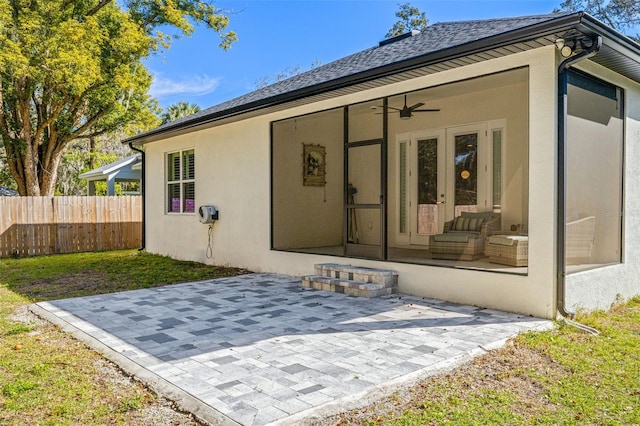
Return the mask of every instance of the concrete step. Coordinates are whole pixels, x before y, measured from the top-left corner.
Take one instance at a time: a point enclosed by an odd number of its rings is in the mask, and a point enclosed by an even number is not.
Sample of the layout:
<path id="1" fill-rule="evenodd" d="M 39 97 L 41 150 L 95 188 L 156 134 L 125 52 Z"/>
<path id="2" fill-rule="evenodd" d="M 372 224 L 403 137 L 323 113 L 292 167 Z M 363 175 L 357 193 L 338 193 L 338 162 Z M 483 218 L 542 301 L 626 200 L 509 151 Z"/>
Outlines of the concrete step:
<path id="1" fill-rule="evenodd" d="M 381 284 L 367 283 L 353 280 L 316 275 L 310 275 L 302 278 L 302 287 L 339 293 L 352 296 L 371 298 L 376 297 L 393 294 L 397 292 L 397 287 L 386 287 Z"/>
<path id="2" fill-rule="evenodd" d="M 398 272 L 391 270 L 338 264 L 334 263 L 315 264 L 315 274 L 320 276 L 336 278 L 364 283 L 380 284 L 388 288 L 397 288 L 398 284 Z"/>

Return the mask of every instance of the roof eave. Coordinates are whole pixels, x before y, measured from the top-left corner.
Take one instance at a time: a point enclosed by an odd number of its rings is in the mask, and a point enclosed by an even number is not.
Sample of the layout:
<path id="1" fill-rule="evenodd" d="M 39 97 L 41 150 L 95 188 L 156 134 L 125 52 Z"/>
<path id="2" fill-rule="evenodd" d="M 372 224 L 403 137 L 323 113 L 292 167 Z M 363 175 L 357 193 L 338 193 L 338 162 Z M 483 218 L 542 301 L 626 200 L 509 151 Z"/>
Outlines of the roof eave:
<path id="1" fill-rule="evenodd" d="M 140 154 L 135 154 L 130 156 L 112 163 L 110 167 L 106 168 L 105 169 L 103 165 L 101 168 L 94 169 L 81 174 L 78 177 L 81 179 L 86 179 L 97 178 L 110 175 L 111 174 L 119 169 L 121 169 L 139 160 L 140 158 Z"/>
<path id="2" fill-rule="evenodd" d="M 635 58 L 640 62 L 640 43 L 628 37 L 591 16 L 584 13 L 581 23 L 584 28 L 602 36 L 605 42 L 620 53 L 630 58 Z"/>
<path id="3" fill-rule="evenodd" d="M 224 119 L 232 118 L 239 115 L 297 100 L 316 94 L 339 89 L 421 67 L 492 49 L 494 49 L 563 31 L 583 25 L 598 32 L 605 32 L 610 36 L 623 41 L 629 45 L 630 50 L 636 49 L 640 52 L 640 46 L 616 31 L 605 31 L 610 29 L 584 12 L 577 12 L 571 14 L 471 42 L 397 62 L 374 68 L 361 72 L 299 89 L 209 114 L 146 132 L 128 138 L 122 143 L 142 144 L 159 140 L 185 131 L 193 128 L 203 126 Z"/>

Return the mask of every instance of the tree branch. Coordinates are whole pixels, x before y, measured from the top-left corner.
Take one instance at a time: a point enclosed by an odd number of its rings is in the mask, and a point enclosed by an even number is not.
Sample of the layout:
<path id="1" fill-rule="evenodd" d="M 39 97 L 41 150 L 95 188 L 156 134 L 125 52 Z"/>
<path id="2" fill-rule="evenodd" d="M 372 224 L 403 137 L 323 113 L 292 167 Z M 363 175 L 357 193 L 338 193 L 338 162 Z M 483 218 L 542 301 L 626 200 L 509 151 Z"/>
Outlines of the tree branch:
<path id="1" fill-rule="evenodd" d="M 82 135 L 82 138 L 90 138 L 100 136 L 108 133 L 110 131 L 105 129 L 106 130 L 102 130 L 91 133 L 89 133 Z"/>
<path id="2" fill-rule="evenodd" d="M 8 136 L 9 129 L 8 129 L 4 110 L 4 88 L 1 77 L 0 79 L 0 134 L 2 134 L 3 138 L 7 136 Z"/>
<path id="3" fill-rule="evenodd" d="M 16 154 L 11 143 L 5 143 L 5 148 L 7 155 L 7 159 L 10 172 L 14 179 L 18 187 L 18 193 L 22 196 L 28 196 L 26 186 L 26 177 L 24 171 L 23 163 L 21 158 L 16 158 Z"/>
<path id="4" fill-rule="evenodd" d="M 112 2 L 114 0 L 100 0 L 98 4 L 87 13 L 86 16 L 92 16 L 96 14 L 97 13 L 108 4 Z"/>
<path id="5" fill-rule="evenodd" d="M 78 138 L 82 135 L 84 137 L 83 133 L 95 125 L 99 119 L 103 117 L 107 113 L 104 110 L 99 112 L 89 119 L 81 126 L 77 129 L 69 134 L 65 139 L 65 142 Z"/>

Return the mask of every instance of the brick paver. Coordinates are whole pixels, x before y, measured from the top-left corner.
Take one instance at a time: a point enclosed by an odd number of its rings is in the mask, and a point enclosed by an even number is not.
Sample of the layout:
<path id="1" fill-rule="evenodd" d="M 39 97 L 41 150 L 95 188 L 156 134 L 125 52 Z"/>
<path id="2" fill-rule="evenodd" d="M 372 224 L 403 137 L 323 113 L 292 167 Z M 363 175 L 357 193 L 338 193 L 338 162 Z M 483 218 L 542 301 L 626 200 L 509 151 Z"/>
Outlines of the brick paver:
<path id="1" fill-rule="evenodd" d="M 136 364 L 195 398 L 202 404 L 199 414 L 206 418 L 208 409 L 222 414 L 226 420 L 244 425 L 260 425 L 272 423 L 296 424 L 313 417 L 365 403 L 368 397 L 394 385 L 415 380 L 454 365 L 501 343 L 519 331 L 551 327 L 551 322 L 530 317 L 405 295 L 397 295 L 374 299 L 356 298 L 334 293 L 301 289 L 299 278 L 270 274 L 253 274 L 237 277 L 119 293 L 39 303 L 35 309 L 68 324 Z"/>

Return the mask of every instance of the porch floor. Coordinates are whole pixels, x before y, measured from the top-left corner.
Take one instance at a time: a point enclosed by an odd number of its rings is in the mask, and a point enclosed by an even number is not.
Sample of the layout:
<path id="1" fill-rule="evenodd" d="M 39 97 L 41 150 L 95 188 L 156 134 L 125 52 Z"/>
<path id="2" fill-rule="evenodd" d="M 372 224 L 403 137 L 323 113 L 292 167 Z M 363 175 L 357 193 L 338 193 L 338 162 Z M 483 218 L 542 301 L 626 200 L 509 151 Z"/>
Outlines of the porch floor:
<path id="1" fill-rule="evenodd" d="M 433 259 L 428 251 L 423 249 L 401 248 L 390 248 L 388 250 L 388 261 L 393 262 L 406 263 L 465 269 L 486 270 L 523 275 L 527 275 L 528 271 L 528 266 L 517 267 L 489 262 L 488 257 L 482 257 L 476 261 L 454 260 L 447 260 Z M 344 250 L 343 246 L 328 246 L 326 247 L 319 247 L 294 249 L 288 250 L 294 252 L 335 256 L 343 256 Z"/>
<path id="2" fill-rule="evenodd" d="M 500 346 L 509 338 L 522 331 L 552 327 L 551 321 L 475 307 L 404 295 L 397 295 L 374 299 L 361 299 L 328 292 L 301 289 L 300 278 L 270 274 L 251 274 L 237 277 L 111 294 L 39 303 L 31 307 L 34 312 L 59 325 L 167 397 L 176 401 L 188 411 L 213 424 L 263 425 L 268 424 L 309 424 L 320 418 L 369 403 L 391 392 L 397 387 L 454 367 L 491 348 Z"/>

